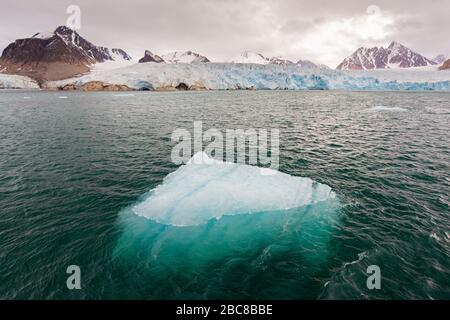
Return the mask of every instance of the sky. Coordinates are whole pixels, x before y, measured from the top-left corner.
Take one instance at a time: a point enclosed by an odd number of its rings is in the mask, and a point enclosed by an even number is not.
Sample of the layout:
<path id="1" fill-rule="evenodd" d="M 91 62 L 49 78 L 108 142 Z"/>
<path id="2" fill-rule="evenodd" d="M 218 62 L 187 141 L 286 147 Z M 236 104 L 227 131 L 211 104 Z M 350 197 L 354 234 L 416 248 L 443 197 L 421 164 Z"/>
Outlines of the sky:
<path id="1" fill-rule="evenodd" d="M 122 48 L 136 59 L 142 57 L 146 49 L 161 55 L 174 50 L 191 50 L 206 56 L 213 62 L 227 61 L 245 51 L 254 51 L 268 57 L 282 56 L 291 60 L 307 59 L 334 67 L 361 46 L 387 46 L 391 41 L 395 40 L 428 57 L 442 53 L 450 55 L 450 0 L 413 1 L 409 0 L 380 0 L 376 1 L 354 0 L 327 1 L 321 0 L 131 0 L 124 1 L 83 0 L 0 0 L 0 51 L 16 39 L 29 37 L 38 32 L 48 32 L 60 25 L 65 25 L 69 17 L 66 11 L 71 4 L 80 7 L 80 35 L 97 45 Z"/>

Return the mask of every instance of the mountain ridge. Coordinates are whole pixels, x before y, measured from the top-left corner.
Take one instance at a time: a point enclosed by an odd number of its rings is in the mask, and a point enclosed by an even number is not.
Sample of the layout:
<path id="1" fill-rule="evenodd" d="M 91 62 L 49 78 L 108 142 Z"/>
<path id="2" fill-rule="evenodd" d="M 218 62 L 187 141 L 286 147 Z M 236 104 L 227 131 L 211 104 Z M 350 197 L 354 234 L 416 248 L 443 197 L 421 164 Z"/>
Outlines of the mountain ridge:
<path id="1" fill-rule="evenodd" d="M 358 48 L 353 54 L 343 60 L 336 68 L 339 70 L 366 70 L 379 69 L 402 68 L 418 67 L 436 65 L 436 63 L 418 53 L 395 41 L 393 41 L 387 48 L 383 47 L 370 47 L 372 48 L 362 47 Z"/>
<path id="2" fill-rule="evenodd" d="M 18 39 L 11 43 L 4 49 L 0 59 L 0 70 L 5 73 L 9 73 L 28 76 L 38 81 L 55 80 L 63 79 L 88 72 L 91 66 L 97 63 L 102 63 L 108 61 L 114 61 L 122 59 L 129 61 L 132 59 L 124 50 L 117 48 L 111 49 L 93 44 L 81 36 L 76 31 L 64 26 L 59 26 L 50 34 L 36 33 L 32 37 L 26 38 Z"/>

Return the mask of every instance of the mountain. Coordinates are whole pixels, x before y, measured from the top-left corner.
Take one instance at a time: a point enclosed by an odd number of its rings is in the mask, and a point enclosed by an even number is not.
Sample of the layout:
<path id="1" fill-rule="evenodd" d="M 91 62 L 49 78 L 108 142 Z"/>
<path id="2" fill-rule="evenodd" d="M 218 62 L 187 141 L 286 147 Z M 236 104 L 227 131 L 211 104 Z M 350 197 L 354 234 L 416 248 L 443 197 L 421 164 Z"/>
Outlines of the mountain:
<path id="1" fill-rule="evenodd" d="M 300 60 L 295 63 L 285 58 L 280 56 L 276 56 L 269 59 L 262 55 L 262 54 L 245 51 L 241 55 L 230 60 L 231 63 L 244 63 L 263 64 L 263 65 L 267 64 L 284 65 L 293 66 L 295 65 L 301 68 L 317 68 L 328 69 L 328 67 L 324 65 L 318 65 L 314 63 L 309 60 Z"/>
<path id="2" fill-rule="evenodd" d="M 265 57 L 261 54 L 248 51 L 245 51 L 238 56 L 234 58 L 229 61 L 231 63 L 243 63 L 264 64 L 269 64 L 271 60 Z"/>
<path id="3" fill-rule="evenodd" d="M 431 61 L 432 61 L 439 65 L 443 64 L 449 57 L 447 56 L 449 55 L 440 54 L 436 56 L 431 59 Z"/>
<path id="4" fill-rule="evenodd" d="M 293 65 L 295 64 L 291 61 L 285 58 L 279 56 L 277 57 L 272 57 L 269 61 L 270 64 L 283 65 Z"/>
<path id="5" fill-rule="evenodd" d="M 206 57 L 194 52 L 190 51 L 175 51 L 162 56 L 162 59 L 167 63 L 207 63 L 211 61 Z"/>
<path id="6" fill-rule="evenodd" d="M 302 68 L 316 68 L 319 66 L 317 65 L 311 61 L 309 60 L 300 60 L 298 61 L 297 61 L 296 65 Z"/>
<path id="7" fill-rule="evenodd" d="M 164 59 L 148 50 L 146 50 L 143 58 L 142 58 L 137 62 L 142 63 L 152 62 L 159 63 L 165 63 Z"/>
<path id="8" fill-rule="evenodd" d="M 42 33 L 37 33 L 30 38 L 19 39 L 8 45 L 3 52 L 0 58 L 0 70 L 5 73 L 24 75 L 35 79 L 39 81 L 63 79 L 87 72 L 93 64 L 109 61 L 130 60 L 132 59 L 124 50 L 115 48 L 111 49 L 95 45 L 80 36 L 76 31 L 64 26 L 59 26 L 55 31 L 46 34 Z"/>
<path id="9" fill-rule="evenodd" d="M 366 48 L 362 47 L 357 50 L 350 56 L 345 59 L 342 63 L 338 65 L 337 69 L 344 70 L 362 70 L 377 69 L 400 68 L 405 68 L 426 66 L 435 65 L 436 63 L 402 45 L 397 42 L 392 42 L 387 48 L 381 47 Z"/>
<path id="10" fill-rule="evenodd" d="M 448 59 L 448 61 L 447 59 L 439 69 L 442 70 L 446 70 L 450 69 L 450 59 Z"/>

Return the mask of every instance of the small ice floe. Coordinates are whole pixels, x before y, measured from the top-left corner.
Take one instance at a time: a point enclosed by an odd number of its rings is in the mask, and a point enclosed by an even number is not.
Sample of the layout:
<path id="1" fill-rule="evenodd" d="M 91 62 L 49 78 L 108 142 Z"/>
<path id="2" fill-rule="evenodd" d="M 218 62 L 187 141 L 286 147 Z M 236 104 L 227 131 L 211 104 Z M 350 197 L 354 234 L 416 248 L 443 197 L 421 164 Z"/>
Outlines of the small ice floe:
<path id="1" fill-rule="evenodd" d="M 430 238 L 432 238 L 439 242 L 440 241 L 442 240 L 436 232 L 432 232 L 430 235 Z"/>
<path id="2" fill-rule="evenodd" d="M 24 96 L 23 99 L 29 100 L 27 99 L 32 99 L 32 97 L 26 96 Z"/>
<path id="3" fill-rule="evenodd" d="M 59 96 L 59 99 L 66 99 L 69 97 L 65 96 Z"/>
<path id="4" fill-rule="evenodd" d="M 293 176 L 278 171 L 271 175 L 261 174 L 259 167 L 236 163 L 224 162 L 210 158 L 203 152 L 199 152 L 191 158 L 187 164 L 180 167 L 174 172 L 168 175 L 161 184 L 151 191 L 148 195 L 131 209 L 137 215 L 163 224 L 175 226 L 193 226 L 205 224 L 212 219 L 219 219 L 223 216 L 246 214 L 285 210 L 306 206 L 310 206 L 333 199 L 337 196 L 329 186 L 318 183 L 308 178 Z"/>
<path id="5" fill-rule="evenodd" d="M 377 112 L 381 111 L 396 112 L 403 112 L 407 111 L 407 109 L 399 107 L 383 106 L 376 106 L 371 108 L 370 107 L 369 111 Z"/>
<path id="6" fill-rule="evenodd" d="M 428 113 L 433 114 L 439 114 L 437 115 L 444 114 L 450 114 L 450 108 L 445 108 L 433 107 L 431 108 L 429 107 L 425 109 Z"/>
<path id="7" fill-rule="evenodd" d="M 123 93 L 121 94 L 116 94 L 113 96 L 118 97 L 132 97 L 136 95 L 129 93 Z"/>

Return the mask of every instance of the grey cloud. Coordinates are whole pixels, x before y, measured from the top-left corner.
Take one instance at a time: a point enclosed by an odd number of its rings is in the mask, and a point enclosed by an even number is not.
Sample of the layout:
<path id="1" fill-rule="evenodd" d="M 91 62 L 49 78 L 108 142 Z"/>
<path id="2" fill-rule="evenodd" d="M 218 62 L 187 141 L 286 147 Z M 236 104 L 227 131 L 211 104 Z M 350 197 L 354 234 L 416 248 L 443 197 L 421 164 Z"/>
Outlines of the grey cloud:
<path id="1" fill-rule="evenodd" d="M 69 4 L 78 4 L 82 10 L 82 24 L 81 35 L 99 45 L 119 47 L 129 51 L 135 58 L 141 57 L 146 48 L 158 53 L 164 53 L 171 50 L 195 50 L 216 61 L 225 60 L 245 50 L 257 51 L 267 55 L 280 54 L 294 60 L 302 58 L 321 59 L 320 55 L 311 48 L 303 48 L 301 45 L 305 38 L 313 36 L 318 27 L 329 21 L 350 18 L 365 14 L 368 5 L 378 5 L 383 11 L 398 17 L 390 30 L 392 38 L 384 41 L 396 40 L 409 45 L 414 49 L 428 55 L 442 52 L 450 54 L 450 42 L 448 38 L 450 4 L 449 0 L 415 2 L 408 0 L 380 0 L 376 1 L 356 0 L 327 1 L 323 0 L 283 0 L 279 1 L 267 0 L 130 0 L 122 2 L 77 0 L 30 0 L 14 1 L 0 0 L 0 50 L 17 38 L 29 36 L 36 32 L 55 29 L 57 25 L 64 24 L 67 16 L 65 10 Z M 332 64 L 338 64 L 350 50 L 338 48 L 333 54 L 324 56 Z M 364 40 L 354 38 L 359 47 L 365 45 Z M 329 39 L 319 39 L 325 47 L 330 45 Z"/>

